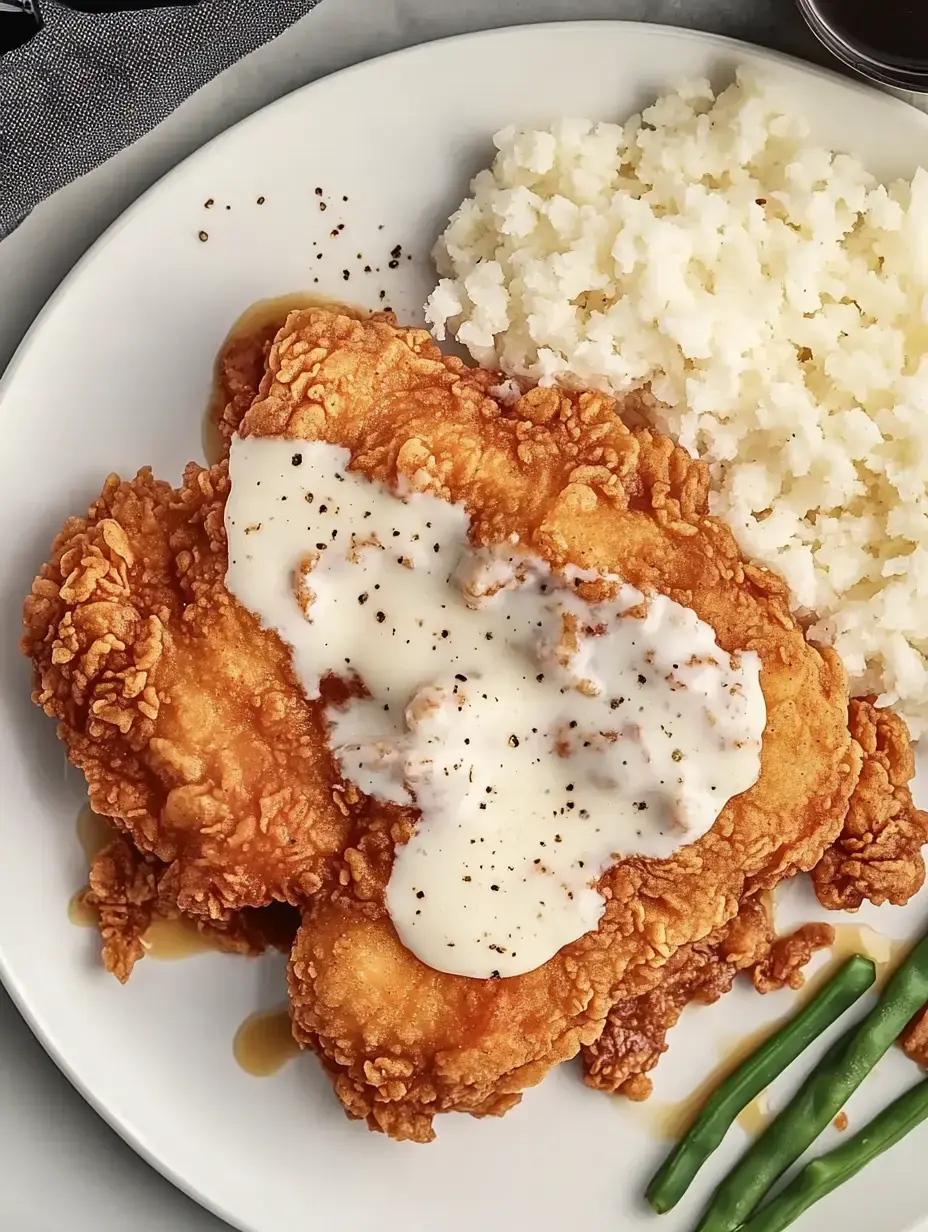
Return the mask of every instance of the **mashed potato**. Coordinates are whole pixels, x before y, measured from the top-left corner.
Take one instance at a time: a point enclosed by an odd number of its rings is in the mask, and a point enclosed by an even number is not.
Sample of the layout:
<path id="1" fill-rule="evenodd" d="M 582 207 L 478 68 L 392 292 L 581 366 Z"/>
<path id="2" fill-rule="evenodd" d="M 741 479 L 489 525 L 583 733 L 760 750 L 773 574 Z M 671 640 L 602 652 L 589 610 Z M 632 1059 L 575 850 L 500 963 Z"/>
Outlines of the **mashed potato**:
<path id="1" fill-rule="evenodd" d="M 840 651 L 858 693 L 874 691 L 906 717 L 916 737 L 928 721 L 928 173 L 888 187 L 877 184 L 856 160 L 814 146 L 803 121 L 786 113 L 762 83 L 744 74 L 717 99 L 706 82 L 693 82 L 621 125 L 567 119 L 544 131 L 500 131 L 493 168 L 479 174 L 434 251 L 441 279 L 427 304 L 427 316 L 440 339 L 448 328 L 478 361 L 531 380 L 595 386 L 620 394 L 650 382 L 657 424 L 711 464 L 714 482 L 713 509 L 731 524 L 744 549 L 787 577 L 797 607 L 812 614 L 811 635 Z"/>

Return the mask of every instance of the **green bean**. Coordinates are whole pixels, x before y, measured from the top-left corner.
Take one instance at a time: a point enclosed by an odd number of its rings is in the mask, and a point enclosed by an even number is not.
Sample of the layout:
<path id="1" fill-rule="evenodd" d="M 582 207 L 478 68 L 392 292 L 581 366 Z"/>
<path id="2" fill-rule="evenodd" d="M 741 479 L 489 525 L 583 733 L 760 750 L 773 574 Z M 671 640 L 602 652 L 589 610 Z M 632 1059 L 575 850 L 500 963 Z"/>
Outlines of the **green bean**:
<path id="1" fill-rule="evenodd" d="M 893 1146 L 928 1117 L 928 1078 L 917 1084 L 889 1105 L 860 1131 L 837 1148 L 810 1162 L 771 1202 L 764 1206 L 742 1227 L 741 1232 L 781 1232 L 811 1206 L 858 1172 L 879 1155 Z"/>
<path id="2" fill-rule="evenodd" d="M 717 1188 L 699 1224 L 696 1232 L 732 1232 L 745 1223 L 778 1178 L 801 1156 L 844 1105 L 903 1030 L 916 1011 L 928 1001 L 928 936 L 918 943 L 894 973 L 873 1010 L 850 1034 L 847 1044 L 828 1055 L 810 1075 L 788 1106 L 774 1119 Z"/>
<path id="3" fill-rule="evenodd" d="M 827 984 L 787 1023 L 767 1040 L 731 1074 L 716 1089 L 689 1130 L 677 1144 L 652 1179 L 646 1191 L 646 1199 L 657 1213 L 671 1210 L 684 1194 L 704 1162 L 719 1145 L 738 1114 L 871 986 L 875 978 L 874 963 L 856 954 L 850 958 Z"/>

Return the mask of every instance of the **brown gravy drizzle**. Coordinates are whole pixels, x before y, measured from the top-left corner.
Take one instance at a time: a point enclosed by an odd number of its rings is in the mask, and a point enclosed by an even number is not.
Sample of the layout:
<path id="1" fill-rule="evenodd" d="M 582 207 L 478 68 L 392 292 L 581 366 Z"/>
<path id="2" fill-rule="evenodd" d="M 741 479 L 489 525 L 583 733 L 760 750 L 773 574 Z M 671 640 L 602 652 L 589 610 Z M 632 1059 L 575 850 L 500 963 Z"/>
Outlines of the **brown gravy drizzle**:
<path id="1" fill-rule="evenodd" d="M 86 892 L 86 887 L 82 887 L 73 894 L 68 905 L 68 918 L 71 924 L 84 928 L 95 928 L 97 924 L 97 916 L 93 909 L 88 906 L 84 900 L 84 896 Z"/>
<path id="2" fill-rule="evenodd" d="M 114 836 L 114 829 L 109 819 L 95 812 L 88 801 L 81 808 L 76 819 L 75 828 L 77 837 L 89 866 L 95 857 L 110 841 Z"/>
<path id="3" fill-rule="evenodd" d="M 707 1074 L 693 1091 L 679 1101 L 669 1102 L 648 1101 L 641 1106 L 649 1115 L 650 1124 L 656 1136 L 667 1139 L 677 1139 L 687 1130 L 701 1110 L 709 1097 L 722 1082 L 782 1024 L 778 1021 L 724 1043 L 724 1058 Z"/>
<path id="4" fill-rule="evenodd" d="M 288 1007 L 284 1005 L 270 1010 L 257 1011 L 244 1020 L 234 1036 L 233 1053 L 237 1063 L 247 1073 L 256 1077 L 268 1077 L 276 1072 L 300 1050 L 292 1035 Z M 194 921 L 182 917 L 175 919 L 154 919 L 142 939 L 148 958 L 174 962 L 215 948 L 210 939 L 199 931 Z M 85 803 L 78 812 L 74 827 L 89 867 L 94 857 L 112 838 L 114 830 L 108 819 L 94 812 L 89 803 Z M 68 918 L 73 925 L 83 928 L 96 928 L 97 914 L 84 902 L 85 886 L 74 892 L 68 904 Z"/>
<path id="5" fill-rule="evenodd" d="M 745 1106 L 737 1118 L 737 1123 L 751 1136 L 757 1135 L 765 1129 L 771 1118 L 767 1094 L 766 1090 L 761 1092 Z"/>
<path id="6" fill-rule="evenodd" d="M 179 959 L 215 948 L 209 939 L 200 932 L 193 921 L 182 917 L 177 919 L 154 919 L 142 939 L 148 957 L 167 961 Z M 95 812 L 87 801 L 79 810 L 75 825 L 76 834 L 89 868 L 94 858 L 114 836 L 115 830 L 109 819 Z M 97 914 L 83 901 L 87 888 L 83 886 L 72 895 L 68 905 L 68 919 L 77 927 L 92 928 L 97 926 Z"/>
<path id="7" fill-rule="evenodd" d="M 238 1065 L 247 1073 L 256 1077 L 266 1077 L 275 1073 L 289 1060 L 299 1052 L 299 1046 L 292 1034 L 288 1007 L 284 1005 L 268 1010 L 258 1011 L 248 1016 L 238 1029 L 233 1040 L 233 1054 Z"/>
<path id="8" fill-rule="evenodd" d="M 154 919 L 142 938 L 142 943 L 145 948 L 146 956 L 153 959 L 165 961 L 173 961 L 181 959 L 216 948 L 207 936 L 200 932 L 192 920 L 182 917 L 175 919 Z"/>
<path id="9" fill-rule="evenodd" d="M 114 833 L 113 827 L 107 818 L 95 812 L 88 801 L 83 804 L 76 817 L 75 830 L 77 838 L 86 859 L 88 869 L 96 855 L 107 845 Z M 68 920 L 77 927 L 94 928 L 97 923 L 96 913 L 83 901 L 87 887 L 83 886 L 74 893 L 68 903 Z"/>
<path id="10" fill-rule="evenodd" d="M 876 988 L 881 986 L 913 943 L 887 937 L 868 924 L 834 923 L 835 937 L 828 962 L 807 981 L 793 999 L 789 1014 L 749 1034 L 724 1043 L 725 1057 L 700 1083 L 693 1092 L 678 1102 L 668 1103 L 649 1101 L 643 1105 L 651 1118 L 650 1123 L 656 1135 L 663 1138 L 676 1139 L 686 1131 L 716 1087 L 748 1056 L 779 1028 L 830 979 L 850 956 L 858 954 L 871 959 L 877 967 Z M 764 1090 L 738 1116 L 738 1123 L 751 1135 L 760 1132 L 771 1119 Z"/>
<path id="11" fill-rule="evenodd" d="M 359 306 L 336 301 L 322 295 L 304 292 L 296 292 L 257 301 L 249 307 L 235 320 L 221 346 L 214 361 L 211 391 L 202 426 L 202 444 L 204 456 L 208 465 L 215 465 L 225 454 L 225 444 L 217 426 L 228 399 L 222 380 L 222 361 L 231 348 L 247 344 L 249 339 L 262 340 L 279 329 L 284 323 L 289 312 L 310 307 L 323 307 L 336 308 L 348 315 L 360 320 L 371 314 Z"/>
<path id="12" fill-rule="evenodd" d="M 815 993 L 823 983 L 832 977 L 847 958 L 854 954 L 859 954 L 872 960 L 877 968 L 875 987 L 879 989 L 914 943 L 910 940 L 901 940 L 885 936 L 870 925 L 851 923 L 838 923 L 834 925 L 835 939 L 827 964 L 808 981 L 801 991 L 800 996 L 807 998 Z"/>

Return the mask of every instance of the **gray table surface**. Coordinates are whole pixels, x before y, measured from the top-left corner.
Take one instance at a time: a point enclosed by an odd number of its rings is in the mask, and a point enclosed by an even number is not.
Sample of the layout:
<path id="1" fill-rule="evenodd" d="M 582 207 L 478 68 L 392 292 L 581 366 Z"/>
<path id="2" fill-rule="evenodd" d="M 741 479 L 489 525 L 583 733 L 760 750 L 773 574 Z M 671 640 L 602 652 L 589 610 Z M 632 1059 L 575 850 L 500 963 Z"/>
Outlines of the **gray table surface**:
<path id="1" fill-rule="evenodd" d="M 273 43 L 240 62 L 194 96 L 156 130 L 100 168 L 43 203 L 15 233 L 0 244 L 0 367 L 2 371 L 42 304 L 88 246 L 137 195 L 182 158 L 238 119 L 298 86 L 340 68 L 398 48 L 457 33 L 527 22 L 614 18 L 658 21 L 723 33 L 825 63 L 829 60 L 806 30 L 791 0 L 438 0 L 325 0 L 322 6 Z M 143 1162 L 91 1110 L 49 1060 L 5 994 L 0 989 L 0 1232 L 219 1232 L 228 1225 L 200 1209 Z"/>

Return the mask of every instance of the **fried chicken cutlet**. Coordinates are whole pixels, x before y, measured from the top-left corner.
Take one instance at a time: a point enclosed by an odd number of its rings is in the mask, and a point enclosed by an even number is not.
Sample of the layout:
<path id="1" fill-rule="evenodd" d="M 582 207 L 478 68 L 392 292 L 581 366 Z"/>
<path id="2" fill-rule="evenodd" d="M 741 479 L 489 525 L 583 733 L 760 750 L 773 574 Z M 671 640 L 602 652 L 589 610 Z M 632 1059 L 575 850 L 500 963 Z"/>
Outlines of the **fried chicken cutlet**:
<path id="1" fill-rule="evenodd" d="M 909 785 L 915 774 L 914 756 L 904 721 L 891 710 L 878 708 L 872 698 L 852 699 L 849 708 L 849 728 L 864 754 L 863 769 L 840 836 L 813 871 L 812 880 L 818 899 L 827 909 L 855 911 L 863 903 L 904 905 L 922 886 L 926 877 L 922 849 L 928 841 L 928 813 L 914 807 Z"/>
<path id="2" fill-rule="evenodd" d="M 785 588 L 773 574 L 741 563 L 728 532 L 706 516 L 706 473 L 663 437 L 623 429 L 606 398 L 537 391 L 504 408 L 490 396 L 499 377 L 443 359 L 421 331 L 399 331 L 388 315 L 359 325 L 340 313 L 315 311 L 293 317 L 271 352 L 260 403 L 242 431 L 348 444 L 359 471 L 466 501 L 479 539 L 495 543 L 517 528 L 545 559 L 619 571 L 638 585 L 675 595 L 715 626 L 721 646 L 759 650 L 768 715 L 761 780 L 723 812 L 710 835 L 666 861 L 626 860 L 603 879 L 610 904 L 600 928 L 525 977 L 481 982 L 431 971 L 400 945 L 382 903 L 395 849 L 415 829 L 416 813 L 386 805 L 369 808 L 341 783 L 327 753 L 321 714 L 301 696 L 284 646 L 240 608 L 224 589 L 227 467 L 189 467 L 180 493 L 142 473 L 129 485 L 112 478 L 86 519 L 71 519 L 26 604 L 26 648 L 38 668 L 36 700 L 61 721 L 62 736 L 96 788 L 95 807 L 111 813 L 144 854 L 121 849 L 98 872 L 98 906 L 106 908 L 113 965 L 135 956 L 149 904 L 193 911 L 240 947 L 239 906 L 277 899 L 304 903 L 304 926 L 295 946 L 290 976 L 297 1032 L 324 1057 L 347 1111 L 396 1136 L 427 1139 L 435 1110 L 502 1113 L 555 1063 L 595 1040 L 617 999 L 642 995 L 659 983 L 665 959 L 733 917 L 741 897 L 813 864 L 838 836 L 860 765 L 860 749 L 847 732 L 843 673 L 833 656 L 807 648 L 787 612 Z M 250 399 L 264 339 L 225 405 L 227 438 Z M 895 771 L 893 827 L 915 832 Z M 143 634 L 152 615 L 162 628 L 161 656 L 149 661 Z M 883 798 L 876 782 L 856 824 Z M 124 715 L 138 697 L 144 724 Z M 298 792 L 310 798 L 306 812 L 293 803 Z M 795 775 L 796 748 L 809 751 Z"/>
<path id="3" fill-rule="evenodd" d="M 744 900 L 736 917 L 701 940 L 679 948 L 664 965 L 659 983 L 641 997 L 620 999 L 611 1009 L 602 1033 L 595 1042 L 582 1048 L 584 1081 L 594 1089 L 621 1094 L 638 1103 L 650 1097 L 653 1082 L 647 1076 L 668 1048 L 666 1037 L 689 1003 L 709 1005 L 731 990 L 739 973 L 749 975 L 757 992 L 766 993 L 787 986 L 799 988 L 804 981 L 803 969 L 816 951 L 832 946 L 835 934 L 830 924 L 805 924 L 788 936 L 776 937 L 766 896 L 756 895 Z"/>
<path id="4" fill-rule="evenodd" d="M 181 913 L 170 868 L 151 855 L 144 855 L 123 834 L 115 836 L 93 856 L 89 873 L 89 883 L 79 900 L 96 921 L 102 943 L 101 955 L 104 967 L 122 983 L 127 981 L 136 963 L 146 952 L 146 934 L 153 923 L 184 918 L 199 932 L 208 946 L 221 951 L 254 957 L 271 948 L 289 953 L 296 931 L 299 916 L 294 908 L 281 904 L 260 908 L 243 908 L 218 919 Z"/>
<path id="5" fill-rule="evenodd" d="M 215 395 L 210 410 L 210 419 L 222 446 L 220 456 L 208 459 L 215 462 L 227 457 L 232 439 L 258 391 L 265 369 L 268 354 L 275 337 L 297 303 L 285 308 L 285 299 L 277 298 L 256 303 L 234 324 L 218 355 L 215 370 Z M 361 310 L 340 305 L 328 305 L 334 310 L 359 320 L 368 315 Z M 327 306 L 316 297 L 320 307 Z"/>
<path id="6" fill-rule="evenodd" d="M 328 861 L 343 850 L 349 834 L 350 799 L 328 752 L 320 713 L 306 704 L 292 673 L 288 649 L 227 594 L 223 582 L 226 560 L 223 512 L 229 482 L 225 463 L 207 471 L 191 463 L 177 492 L 144 470 L 130 483 L 111 476 L 85 518 L 69 518 L 25 603 L 23 648 L 35 665 L 34 700 L 54 719 L 71 761 L 86 774 L 93 810 L 110 818 L 141 852 L 158 860 L 182 912 L 225 921 L 232 911 L 276 902 L 299 903 L 319 887 Z"/>
<path id="7" fill-rule="evenodd" d="M 742 562 L 729 530 L 707 515 L 706 470 L 661 435 L 625 429 L 610 398 L 537 388 L 509 406 L 492 397 L 497 377 L 442 356 L 424 331 L 398 329 L 388 318 L 359 323 L 327 311 L 292 314 L 272 348 L 260 395 L 241 423 L 240 434 L 323 441 L 348 449 L 352 468 L 387 485 L 432 493 L 467 506 L 475 544 L 499 544 L 513 535 L 555 568 L 571 565 L 600 574 L 617 574 L 640 590 L 666 593 L 710 623 L 725 651 L 754 650 L 760 658 L 767 717 L 760 779 L 725 808 L 708 834 L 664 860 L 625 859 L 610 870 L 599 886 L 608 903 L 599 927 L 532 972 L 503 980 L 476 980 L 431 970 L 401 946 L 383 900 L 396 846 L 414 832 L 416 813 L 393 805 L 374 809 L 364 834 L 346 851 L 339 883 L 323 890 L 307 908 L 289 971 L 296 1036 L 323 1056 L 347 1112 L 396 1137 L 428 1141 L 437 1111 L 504 1112 L 551 1067 L 596 1039 L 617 997 L 638 995 L 657 984 L 668 957 L 732 919 L 742 898 L 816 864 L 839 833 L 861 766 L 861 751 L 847 729 L 846 683 L 836 656 L 810 648 L 789 612 L 786 586 L 771 572 Z"/>
<path id="8" fill-rule="evenodd" d="M 922 849 L 928 841 L 928 813 L 915 809 L 908 785 L 915 773 L 913 754 L 904 722 L 891 710 L 877 708 L 873 699 L 851 699 L 848 726 L 864 751 L 865 766 L 841 835 L 814 869 L 813 882 L 821 904 L 830 910 L 855 910 L 862 902 L 904 904 L 924 883 L 925 869 Z M 232 439 L 258 392 L 271 345 L 287 314 L 278 300 L 246 313 L 243 327 L 234 328 L 217 361 L 218 396 L 213 416 L 226 456 Z M 640 424 L 648 419 L 636 406 L 631 406 L 629 418 Z M 364 314 L 347 309 L 347 315 L 362 321 Z"/>
<path id="9" fill-rule="evenodd" d="M 124 983 L 139 959 L 146 953 L 145 933 L 153 921 L 187 918 L 216 949 L 254 956 L 271 947 L 289 951 L 295 931 L 290 908 L 279 906 L 232 911 L 214 919 L 181 911 L 178 903 L 176 869 L 137 849 L 127 836 L 116 834 L 94 858 L 89 869 L 89 883 L 82 897 L 83 904 L 97 922 L 102 942 L 102 965 Z M 209 416 L 220 445 L 215 461 L 228 456 L 229 441 L 257 391 L 271 343 L 288 312 L 277 304 L 261 305 L 234 325 L 217 358 L 215 369 L 215 390 Z"/>

